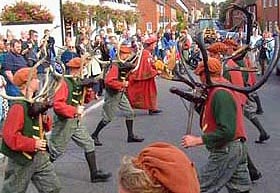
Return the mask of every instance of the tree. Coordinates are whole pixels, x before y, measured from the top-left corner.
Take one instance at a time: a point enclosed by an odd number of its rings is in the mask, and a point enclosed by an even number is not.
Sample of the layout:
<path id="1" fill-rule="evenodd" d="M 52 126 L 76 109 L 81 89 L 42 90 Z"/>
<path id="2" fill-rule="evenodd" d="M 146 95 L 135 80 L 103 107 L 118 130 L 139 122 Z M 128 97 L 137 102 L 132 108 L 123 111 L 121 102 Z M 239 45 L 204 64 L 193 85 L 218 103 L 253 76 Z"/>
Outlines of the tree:
<path id="1" fill-rule="evenodd" d="M 204 5 L 206 6 L 204 10 L 204 15 L 209 18 L 216 18 L 219 16 L 217 15 L 218 9 L 217 11 L 218 6 L 217 3 L 213 2 L 211 4 L 207 3 Z M 211 14 L 211 9 L 212 9 L 212 13 Z M 211 6 L 212 8 L 210 8 Z"/>
<path id="2" fill-rule="evenodd" d="M 186 28 L 187 26 L 187 22 L 184 16 L 184 13 L 182 11 L 176 10 L 176 15 L 178 24 L 177 24 L 176 28 L 179 32 L 180 31 Z"/>

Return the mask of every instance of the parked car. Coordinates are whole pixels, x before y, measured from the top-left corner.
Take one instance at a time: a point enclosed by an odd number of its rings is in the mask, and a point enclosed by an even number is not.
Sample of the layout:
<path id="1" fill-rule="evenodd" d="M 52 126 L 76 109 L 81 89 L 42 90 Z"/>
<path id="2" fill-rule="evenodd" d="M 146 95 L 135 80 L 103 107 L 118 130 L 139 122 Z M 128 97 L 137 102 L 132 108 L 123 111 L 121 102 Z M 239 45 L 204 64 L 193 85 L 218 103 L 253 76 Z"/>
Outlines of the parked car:
<path id="1" fill-rule="evenodd" d="M 216 30 L 219 30 L 220 28 L 219 24 L 215 21 L 218 21 L 215 19 L 206 18 L 202 19 L 199 19 L 197 22 L 197 26 L 199 31 L 203 31 L 204 39 L 205 43 L 212 43 L 216 41 L 218 37 Z"/>

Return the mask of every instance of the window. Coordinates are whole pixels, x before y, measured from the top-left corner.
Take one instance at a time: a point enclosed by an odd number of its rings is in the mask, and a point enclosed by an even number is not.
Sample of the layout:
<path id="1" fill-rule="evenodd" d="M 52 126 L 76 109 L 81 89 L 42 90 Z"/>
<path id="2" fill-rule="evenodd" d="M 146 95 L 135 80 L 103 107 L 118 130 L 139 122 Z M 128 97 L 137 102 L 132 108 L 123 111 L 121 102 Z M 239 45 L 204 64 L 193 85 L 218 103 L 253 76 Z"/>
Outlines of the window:
<path id="1" fill-rule="evenodd" d="M 269 7 L 272 7 L 272 4 L 273 0 L 269 0 Z"/>
<path id="2" fill-rule="evenodd" d="M 161 5 L 160 4 L 159 9 L 160 14 L 164 14 L 164 7 L 165 6 Z"/>
<path id="3" fill-rule="evenodd" d="M 128 4 L 128 5 L 132 2 L 129 0 L 124 0 L 123 2 L 124 4 Z"/>
<path id="4" fill-rule="evenodd" d="M 273 32 L 276 32 L 276 30 L 278 26 L 278 21 L 275 21 L 274 24 Z"/>
<path id="5" fill-rule="evenodd" d="M 273 28 L 273 22 L 271 21 L 269 21 L 269 26 L 267 31 L 268 31 L 272 32 Z"/>
<path id="6" fill-rule="evenodd" d="M 263 30 L 261 34 L 265 31 L 268 31 L 269 25 L 269 21 L 267 21 L 265 26 L 264 31 Z"/>
<path id="7" fill-rule="evenodd" d="M 263 8 L 266 8 L 266 0 L 263 0 Z"/>
<path id="8" fill-rule="evenodd" d="M 274 0 L 274 6 L 278 6 L 278 0 Z"/>
<path id="9" fill-rule="evenodd" d="M 152 22 L 147 22 L 146 25 L 146 30 L 151 32 L 152 30 Z"/>

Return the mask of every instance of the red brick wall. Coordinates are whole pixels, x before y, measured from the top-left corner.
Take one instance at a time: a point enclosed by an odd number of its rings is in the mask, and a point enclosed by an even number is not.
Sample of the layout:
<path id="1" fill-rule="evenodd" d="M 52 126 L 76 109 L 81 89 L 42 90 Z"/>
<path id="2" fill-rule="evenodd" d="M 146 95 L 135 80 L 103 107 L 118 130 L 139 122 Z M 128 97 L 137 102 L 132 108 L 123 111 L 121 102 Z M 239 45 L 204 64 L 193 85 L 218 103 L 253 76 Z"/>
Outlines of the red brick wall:
<path id="1" fill-rule="evenodd" d="M 265 30 L 269 30 L 269 31 L 273 32 L 274 30 L 275 21 L 278 21 L 278 7 L 275 7 L 273 4 L 273 7 L 270 7 L 264 8 L 263 19 L 264 17 L 265 27 L 266 27 Z M 271 23 L 272 25 L 269 24 Z"/>
<path id="2" fill-rule="evenodd" d="M 146 30 L 146 26 L 147 22 L 152 22 L 152 29 L 153 31 L 157 30 L 159 18 L 159 13 L 157 9 L 157 5 L 156 1 L 152 0 L 141 0 L 136 4 L 138 4 L 138 8 L 141 14 L 140 23 L 139 21 L 138 28 L 140 28 L 144 33 Z"/>
<path id="3" fill-rule="evenodd" d="M 262 14 L 263 15 L 258 15 L 259 19 L 258 17 L 259 21 L 260 21 L 264 22 L 265 28 L 266 26 L 265 30 L 274 31 L 275 20 L 276 21 L 278 21 L 278 26 L 279 24 L 279 5 L 277 6 L 274 5 L 274 0 L 272 0 L 272 6 L 269 6 L 269 1 L 271 0 L 266 0 L 266 6 L 264 9 L 263 4 L 263 0 L 258 0 L 258 12 L 261 12 Z M 269 22 L 272 22 L 272 26 L 269 26 Z"/>
<path id="4" fill-rule="evenodd" d="M 259 23 L 263 17 L 263 9 L 262 0 L 258 0 L 256 1 L 256 5 L 257 9 L 256 7 L 257 11 L 257 18 L 256 18 Z"/>
<path id="5" fill-rule="evenodd" d="M 141 14 L 140 22 L 139 23 L 138 28 L 140 28 L 143 32 L 146 31 L 146 26 L 147 22 L 152 22 L 152 30 L 155 31 L 159 29 L 161 27 L 159 22 L 160 18 L 160 15 L 157 4 L 158 5 L 163 4 L 163 1 L 157 0 L 139 0 L 137 4 L 138 6 L 138 8 Z M 176 6 L 176 0 L 168 0 L 165 5 L 165 17 L 169 18 L 170 23 L 171 21 L 171 7 L 172 5 L 174 9 Z M 170 25 L 167 26 L 170 27 Z"/>
<path id="6" fill-rule="evenodd" d="M 272 6 L 274 7 L 270 7 L 264 8 L 264 18 L 267 20 L 272 21 L 276 21 L 278 20 L 277 16 L 278 18 L 277 9 L 279 7 Z"/>

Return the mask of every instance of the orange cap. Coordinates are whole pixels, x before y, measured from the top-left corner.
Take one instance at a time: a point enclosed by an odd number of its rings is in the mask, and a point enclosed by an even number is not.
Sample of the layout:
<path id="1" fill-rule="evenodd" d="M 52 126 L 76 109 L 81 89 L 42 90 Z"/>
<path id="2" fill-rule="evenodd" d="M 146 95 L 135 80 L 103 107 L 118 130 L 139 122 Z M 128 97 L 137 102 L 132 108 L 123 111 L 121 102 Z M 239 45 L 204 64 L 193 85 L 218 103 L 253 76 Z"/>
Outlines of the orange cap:
<path id="1" fill-rule="evenodd" d="M 131 47 L 129 47 L 126 45 L 121 45 L 120 48 L 120 53 L 129 54 L 132 52 L 132 51 Z"/>
<path id="2" fill-rule="evenodd" d="M 151 44 L 157 42 L 157 37 L 153 35 L 151 36 L 144 41 L 145 44 Z"/>
<path id="3" fill-rule="evenodd" d="M 29 74 L 32 70 L 33 71 L 32 74 L 32 78 L 30 79 L 37 78 L 37 70 L 35 69 L 33 69 L 30 67 L 27 68 L 22 68 L 15 72 L 17 73 L 14 74 L 13 81 L 14 85 L 19 86 L 23 85 L 24 84 L 28 81 Z"/>
<path id="4" fill-rule="evenodd" d="M 133 161 L 134 167 L 144 170 L 151 179 L 159 182 L 171 192 L 178 193 L 200 193 L 200 188 L 199 183 L 194 165 L 183 151 L 172 145 L 164 142 L 156 142 L 144 148 L 140 153 Z"/>
<path id="5" fill-rule="evenodd" d="M 187 34 L 187 30 L 181 30 L 181 33 Z"/>
<path id="6" fill-rule="evenodd" d="M 210 52 L 213 53 L 226 53 L 228 48 L 227 45 L 221 42 L 216 42 L 212 44 L 206 49 Z"/>
<path id="7" fill-rule="evenodd" d="M 222 66 L 220 60 L 219 60 L 215 58 L 209 57 L 208 60 L 208 66 L 210 74 L 217 75 L 221 75 L 222 70 Z M 196 75 L 200 75 L 205 72 L 204 68 L 205 69 L 203 61 L 202 63 L 201 61 L 195 70 L 194 72 Z"/>
<path id="8" fill-rule="evenodd" d="M 67 63 L 67 65 L 68 67 L 73 68 L 80 68 L 81 64 L 81 58 L 77 57 L 76 57 L 72 59 Z"/>
<path id="9" fill-rule="evenodd" d="M 232 39 L 225 39 L 224 42 L 224 44 L 231 47 L 236 48 L 238 47 L 238 43 Z"/>

